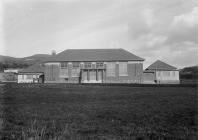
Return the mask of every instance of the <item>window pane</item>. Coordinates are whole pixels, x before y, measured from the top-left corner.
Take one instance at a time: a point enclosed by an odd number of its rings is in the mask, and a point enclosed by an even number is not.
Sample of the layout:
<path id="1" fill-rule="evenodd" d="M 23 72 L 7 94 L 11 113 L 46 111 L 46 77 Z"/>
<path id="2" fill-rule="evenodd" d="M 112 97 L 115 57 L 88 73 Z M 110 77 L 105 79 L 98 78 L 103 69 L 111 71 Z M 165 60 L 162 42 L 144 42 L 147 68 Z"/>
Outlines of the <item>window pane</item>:
<path id="1" fill-rule="evenodd" d="M 86 62 L 84 66 L 86 68 L 91 68 L 91 62 Z"/>
<path id="2" fill-rule="evenodd" d="M 175 71 L 173 71 L 173 75 L 175 78 Z"/>
<path id="3" fill-rule="evenodd" d="M 103 68 L 103 62 L 97 62 L 96 64 L 96 68 Z"/>
<path id="4" fill-rule="evenodd" d="M 127 76 L 128 75 L 127 68 L 127 62 L 119 62 L 119 75 L 122 76 Z"/>
<path id="5" fill-rule="evenodd" d="M 33 76 L 31 75 L 27 75 L 27 79 L 33 79 Z"/>
<path id="6" fill-rule="evenodd" d="M 61 62 L 61 69 L 66 69 L 67 68 L 67 64 L 69 63 L 66 62 Z"/>
<path id="7" fill-rule="evenodd" d="M 79 68 L 80 63 L 78 62 L 74 62 L 72 63 L 73 67 L 74 68 Z"/>
<path id="8" fill-rule="evenodd" d="M 63 77 L 68 77 L 68 69 L 60 69 L 60 76 Z"/>
<path id="9" fill-rule="evenodd" d="M 107 76 L 115 76 L 115 62 L 108 62 L 107 65 Z"/>
<path id="10" fill-rule="evenodd" d="M 80 73 L 80 68 L 73 68 L 72 71 L 72 77 L 79 77 Z"/>

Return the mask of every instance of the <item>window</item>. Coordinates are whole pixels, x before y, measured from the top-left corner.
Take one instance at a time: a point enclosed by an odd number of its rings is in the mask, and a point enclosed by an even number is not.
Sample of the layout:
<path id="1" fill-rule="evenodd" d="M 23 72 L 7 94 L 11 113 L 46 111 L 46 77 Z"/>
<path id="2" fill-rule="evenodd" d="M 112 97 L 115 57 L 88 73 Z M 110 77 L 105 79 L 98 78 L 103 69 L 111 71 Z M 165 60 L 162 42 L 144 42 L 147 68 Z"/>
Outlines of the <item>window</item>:
<path id="1" fill-rule="evenodd" d="M 38 78 L 37 75 L 33 75 L 33 78 Z"/>
<path id="2" fill-rule="evenodd" d="M 80 69 L 76 68 L 74 69 L 72 69 L 72 77 L 79 77 L 80 73 Z"/>
<path id="3" fill-rule="evenodd" d="M 86 68 L 91 68 L 91 62 L 86 62 L 84 66 Z"/>
<path id="4" fill-rule="evenodd" d="M 97 68 L 96 67 L 96 63 L 94 62 L 92 62 L 91 67 L 93 69 Z"/>
<path id="5" fill-rule="evenodd" d="M 27 75 L 27 79 L 33 79 L 33 75 Z"/>
<path id="6" fill-rule="evenodd" d="M 119 76 L 127 76 L 128 75 L 127 66 L 127 62 L 119 62 Z"/>
<path id="7" fill-rule="evenodd" d="M 80 64 L 81 69 L 82 68 L 84 68 L 84 63 L 82 61 Z"/>
<path id="8" fill-rule="evenodd" d="M 104 64 L 103 66 L 103 62 L 97 62 L 96 64 L 96 68 L 103 68 Z"/>
<path id="9" fill-rule="evenodd" d="M 72 77 L 79 77 L 80 71 L 80 63 L 78 62 L 73 62 L 72 73 Z"/>
<path id="10" fill-rule="evenodd" d="M 67 64 L 69 63 L 65 62 L 61 62 L 61 69 L 67 69 Z"/>
<path id="11" fill-rule="evenodd" d="M 175 77 L 175 71 L 171 72 L 173 73 L 173 77 Z"/>
<path id="12" fill-rule="evenodd" d="M 108 62 L 107 65 L 107 76 L 115 76 L 115 62 Z"/>
<path id="13" fill-rule="evenodd" d="M 68 63 L 66 62 L 62 62 L 61 65 L 60 72 L 60 76 L 63 77 L 68 77 L 68 65 L 67 67 Z"/>
<path id="14" fill-rule="evenodd" d="M 169 71 L 165 71 L 164 70 L 163 75 L 168 77 L 169 75 L 170 77 L 170 72 Z"/>
<path id="15" fill-rule="evenodd" d="M 60 69 L 60 76 L 63 77 L 68 77 L 68 69 Z"/>
<path id="16" fill-rule="evenodd" d="M 78 62 L 73 62 L 72 65 L 73 65 L 73 69 L 78 68 L 79 68 L 80 63 Z"/>

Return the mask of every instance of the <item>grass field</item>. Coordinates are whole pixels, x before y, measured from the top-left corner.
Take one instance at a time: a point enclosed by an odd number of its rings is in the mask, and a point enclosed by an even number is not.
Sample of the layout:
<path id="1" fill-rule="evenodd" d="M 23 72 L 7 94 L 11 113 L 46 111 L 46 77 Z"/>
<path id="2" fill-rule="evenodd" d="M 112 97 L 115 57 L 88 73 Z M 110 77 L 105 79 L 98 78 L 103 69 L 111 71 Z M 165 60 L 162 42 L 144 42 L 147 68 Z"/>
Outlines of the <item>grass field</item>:
<path id="1" fill-rule="evenodd" d="M 78 85 L 36 85 L 32 86 L 27 84 L 16 85 L 8 84 L 1 87 L 0 99 L 1 115 L 3 119 L 3 126 L 0 134 L 2 139 L 41 139 L 45 140 L 50 139 L 74 139 L 85 140 L 89 139 L 108 140 L 120 140 L 135 139 L 139 140 L 172 139 L 190 139 L 198 139 L 196 133 L 198 129 L 197 115 L 198 117 L 197 103 L 198 95 L 196 87 L 140 87 L 120 86 Z"/>

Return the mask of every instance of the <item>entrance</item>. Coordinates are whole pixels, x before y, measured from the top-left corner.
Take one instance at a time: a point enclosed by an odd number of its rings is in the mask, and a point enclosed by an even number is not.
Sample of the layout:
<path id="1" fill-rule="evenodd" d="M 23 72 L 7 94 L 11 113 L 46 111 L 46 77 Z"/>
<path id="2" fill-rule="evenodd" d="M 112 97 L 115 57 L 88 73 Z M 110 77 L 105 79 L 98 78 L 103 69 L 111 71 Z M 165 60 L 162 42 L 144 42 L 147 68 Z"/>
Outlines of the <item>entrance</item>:
<path id="1" fill-rule="evenodd" d="M 102 70 L 90 69 L 89 70 L 86 69 L 82 70 L 82 72 L 81 76 L 82 76 L 81 82 L 84 83 L 102 83 L 103 78 L 102 74 Z"/>

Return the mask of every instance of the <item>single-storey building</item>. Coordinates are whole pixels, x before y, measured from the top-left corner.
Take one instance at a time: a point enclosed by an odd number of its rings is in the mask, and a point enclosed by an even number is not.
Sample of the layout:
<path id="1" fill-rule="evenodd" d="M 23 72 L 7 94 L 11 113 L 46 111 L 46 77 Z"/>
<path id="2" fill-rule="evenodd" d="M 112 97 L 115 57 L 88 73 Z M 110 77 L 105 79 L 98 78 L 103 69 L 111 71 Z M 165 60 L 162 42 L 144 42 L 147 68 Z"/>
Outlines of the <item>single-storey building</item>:
<path id="1" fill-rule="evenodd" d="M 143 63 L 144 59 L 133 54 L 123 49 L 68 49 L 50 58 L 44 62 L 44 67 L 45 83 L 143 83 Z"/>
<path id="2" fill-rule="evenodd" d="M 6 70 L 8 71 L 4 70 L 4 72 L 0 72 L 0 82 L 17 82 L 17 74 L 16 70 L 12 71 L 13 70 Z"/>
<path id="3" fill-rule="evenodd" d="M 147 68 L 145 70 L 143 76 L 144 74 L 144 83 L 159 83 L 157 84 L 163 83 L 165 84 L 178 83 L 180 82 L 179 77 L 179 70 L 177 70 L 177 68 L 166 63 L 159 60 L 158 60 L 152 64 Z"/>
<path id="4" fill-rule="evenodd" d="M 20 83 L 43 83 L 44 81 L 44 66 L 41 64 L 36 64 L 34 65 L 33 65 L 25 69 L 19 71 L 18 74 L 17 82 Z"/>

